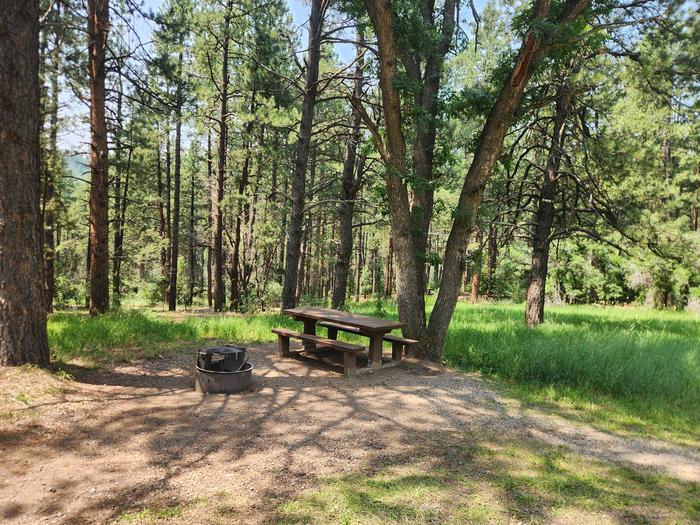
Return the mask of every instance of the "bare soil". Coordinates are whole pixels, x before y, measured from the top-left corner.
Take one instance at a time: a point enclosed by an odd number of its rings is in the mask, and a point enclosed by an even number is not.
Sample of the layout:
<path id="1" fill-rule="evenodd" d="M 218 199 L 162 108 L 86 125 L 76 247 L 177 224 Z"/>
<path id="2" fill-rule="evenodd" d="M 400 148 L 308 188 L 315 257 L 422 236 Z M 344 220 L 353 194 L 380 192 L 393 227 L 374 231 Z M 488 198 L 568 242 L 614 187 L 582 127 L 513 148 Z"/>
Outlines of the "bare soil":
<path id="1" fill-rule="evenodd" d="M 72 369 L 75 380 L 65 380 L 38 370 L 0 368 L 0 520 L 6 523 L 105 523 L 151 516 L 138 513 L 144 509 L 156 509 L 168 523 L 262 523 L 270 521 L 281 503 L 311 489 L 319 476 L 365 471 L 393 457 L 409 461 L 416 444 L 430 442 L 447 433 L 487 436 L 504 434 L 549 445 L 563 446 L 585 456 L 656 472 L 685 481 L 700 481 L 700 451 L 690 448 L 603 432 L 503 400 L 480 376 L 459 373 L 415 361 L 376 373 L 345 380 L 336 368 L 308 358 L 278 358 L 272 345 L 249 346 L 249 359 L 255 364 L 253 390 L 242 394 L 201 396 L 193 391 L 193 357 L 190 352 L 104 370 Z M 196 518 L 174 509 L 198 509 Z"/>

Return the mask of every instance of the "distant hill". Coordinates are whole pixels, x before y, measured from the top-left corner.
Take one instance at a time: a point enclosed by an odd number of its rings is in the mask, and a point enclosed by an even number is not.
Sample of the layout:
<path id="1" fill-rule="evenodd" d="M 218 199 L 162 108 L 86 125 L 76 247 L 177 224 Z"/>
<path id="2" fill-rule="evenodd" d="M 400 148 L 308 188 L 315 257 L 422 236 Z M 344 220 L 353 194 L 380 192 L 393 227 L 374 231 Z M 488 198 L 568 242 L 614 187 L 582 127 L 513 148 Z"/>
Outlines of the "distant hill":
<path id="1" fill-rule="evenodd" d="M 87 155 L 78 154 L 74 155 L 66 155 L 64 158 L 65 163 L 68 173 L 74 177 L 86 180 L 89 176 L 89 158 Z"/>

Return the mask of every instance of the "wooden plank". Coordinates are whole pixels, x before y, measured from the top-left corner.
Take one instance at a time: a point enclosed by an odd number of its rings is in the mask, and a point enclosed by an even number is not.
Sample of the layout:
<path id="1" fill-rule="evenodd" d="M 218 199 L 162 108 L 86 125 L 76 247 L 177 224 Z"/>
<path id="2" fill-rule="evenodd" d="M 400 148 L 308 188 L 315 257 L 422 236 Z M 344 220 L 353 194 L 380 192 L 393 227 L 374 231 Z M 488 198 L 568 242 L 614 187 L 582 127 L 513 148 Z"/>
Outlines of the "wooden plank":
<path id="1" fill-rule="evenodd" d="M 290 337 L 282 334 L 278 334 L 278 355 L 282 357 L 286 357 L 290 356 Z"/>
<path id="2" fill-rule="evenodd" d="M 326 346 L 338 349 L 343 351 L 358 352 L 365 350 L 363 346 L 344 342 L 326 338 L 314 335 L 297 332 L 285 329 L 274 329 L 271 331 L 279 336 L 281 335 L 289 338 L 300 339 L 298 340 L 313 342 L 321 346 Z"/>
<path id="3" fill-rule="evenodd" d="M 331 329 L 335 329 L 337 331 L 343 331 L 351 333 L 355 333 L 359 334 L 361 329 L 353 326 L 349 326 L 337 323 L 326 321 L 320 321 L 318 324 L 321 326 Z"/>
<path id="4" fill-rule="evenodd" d="M 406 345 L 415 344 L 419 342 L 420 341 L 405 338 L 398 336 L 390 334 L 386 334 L 383 339 L 386 341 L 394 343 L 400 343 Z"/>
<path id="5" fill-rule="evenodd" d="M 285 310 L 283 312 L 295 318 L 304 319 L 302 318 L 314 319 L 321 321 L 331 322 L 354 327 L 367 331 L 373 332 L 380 331 L 389 331 L 394 329 L 403 327 L 404 323 L 396 321 L 361 315 L 337 310 L 314 307 L 298 307 Z"/>
<path id="6" fill-rule="evenodd" d="M 392 360 L 396 361 L 400 361 L 402 358 L 404 346 L 402 343 L 398 342 L 392 342 Z"/>
<path id="7" fill-rule="evenodd" d="M 357 354 L 353 352 L 349 352 L 345 351 L 347 352 L 343 352 L 344 364 L 343 372 L 345 377 L 349 377 L 356 374 L 357 370 Z"/>

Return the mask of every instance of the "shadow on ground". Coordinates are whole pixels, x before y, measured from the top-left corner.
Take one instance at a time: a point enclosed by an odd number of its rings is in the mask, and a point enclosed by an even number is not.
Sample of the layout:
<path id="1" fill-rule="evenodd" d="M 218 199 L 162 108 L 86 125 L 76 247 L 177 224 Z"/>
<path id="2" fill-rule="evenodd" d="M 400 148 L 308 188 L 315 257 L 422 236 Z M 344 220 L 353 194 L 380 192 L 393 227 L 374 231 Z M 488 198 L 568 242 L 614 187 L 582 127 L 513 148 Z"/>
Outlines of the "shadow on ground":
<path id="1" fill-rule="evenodd" d="M 321 364 L 302 356 L 295 359 L 277 358 L 269 345 L 251 347 L 250 358 L 256 365 L 254 388 L 248 393 L 225 396 L 201 396 L 192 391 L 192 356 L 188 354 L 101 371 L 73 368 L 76 379 L 69 390 L 33 404 L 45 412 L 16 426 L 2 425 L 0 467 L 7 474 L 0 487 L 0 515 L 8 522 L 102 523 L 120 521 L 171 523 L 259 523 L 270 522 L 318 523 L 465 522 L 483 518 L 497 522 L 554 520 L 561 514 L 603 517 L 615 521 L 653 521 L 653 514 L 681 522 L 693 519 L 698 509 L 686 501 L 699 491 L 696 483 L 627 469 L 615 462 L 628 460 L 622 438 L 607 435 L 605 447 L 591 436 L 572 443 L 572 430 L 504 406 L 484 381 L 419 363 L 347 380 L 339 376 L 332 363 Z M 570 451 L 590 448 L 588 458 Z M 655 444 L 647 444 L 644 453 L 653 455 Z M 668 450 L 659 444 L 657 452 L 667 454 Z"/>

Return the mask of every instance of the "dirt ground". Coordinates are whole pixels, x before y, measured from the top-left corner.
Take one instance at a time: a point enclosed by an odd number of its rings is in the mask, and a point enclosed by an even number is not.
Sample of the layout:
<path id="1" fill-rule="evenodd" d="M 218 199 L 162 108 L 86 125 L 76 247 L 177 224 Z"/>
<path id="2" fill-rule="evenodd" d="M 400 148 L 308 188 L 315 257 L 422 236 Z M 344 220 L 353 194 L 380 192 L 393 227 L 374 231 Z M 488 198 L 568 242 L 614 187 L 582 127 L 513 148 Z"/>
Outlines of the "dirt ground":
<path id="1" fill-rule="evenodd" d="M 312 488 L 316 477 L 361 471 L 392 457 L 410 458 L 414 445 L 448 432 L 516 436 L 568 448 L 586 456 L 656 472 L 685 481 L 700 481 L 700 451 L 659 442 L 608 434 L 500 399 L 487 382 L 474 375 L 467 375 L 416 362 L 346 380 L 336 370 L 305 358 L 278 358 L 272 345 L 249 346 L 249 359 L 255 364 L 253 390 L 244 394 L 203 396 L 193 391 L 193 359 L 191 352 L 105 370 L 71 370 L 76 379 L 66 380 L 36 371 L 0 369 L 0 520 L 4 523 L 110 523 L 145 508 L 169 508 L 217 502 L 217 515 L 203 512 L 195 523 L 265 523 L 270 520 L 281 503 Z M 184 516 L 175 522 L 194 523 Z"/>

